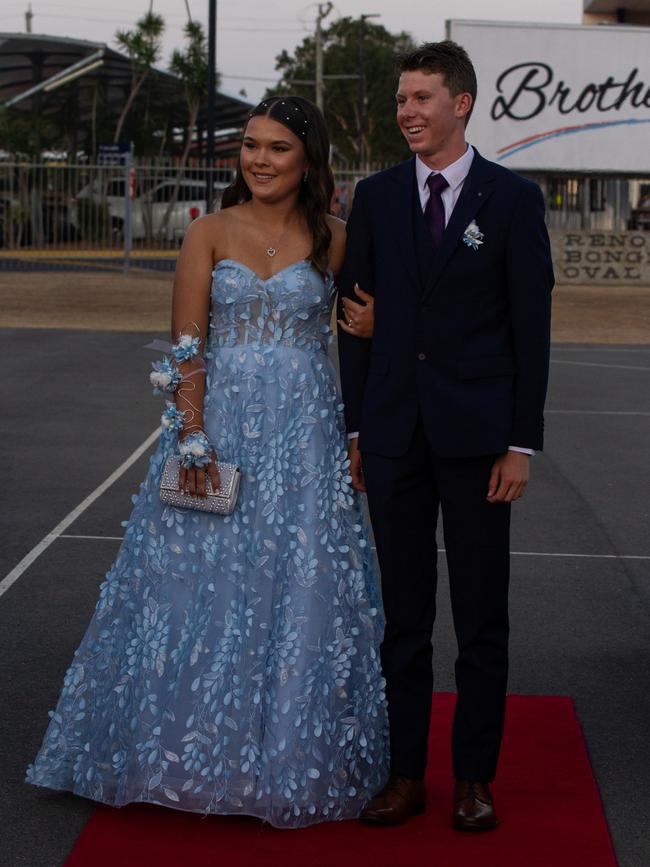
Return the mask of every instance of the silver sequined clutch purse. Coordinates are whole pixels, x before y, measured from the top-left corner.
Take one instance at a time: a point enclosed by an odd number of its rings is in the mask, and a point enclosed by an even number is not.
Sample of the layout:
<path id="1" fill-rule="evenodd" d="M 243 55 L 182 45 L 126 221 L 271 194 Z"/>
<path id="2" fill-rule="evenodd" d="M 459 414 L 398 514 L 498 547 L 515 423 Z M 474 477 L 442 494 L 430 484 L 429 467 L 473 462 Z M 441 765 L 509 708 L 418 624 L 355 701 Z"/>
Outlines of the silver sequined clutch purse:
<path id="1" fill-rule="evenodd" d="M 241 475 L 240 469 L 236 465 L 227 463 L 218 463 L 218 468 L 220 479 L 220 487 L 217 491 L 213 491 L 210 478 L 206 473 L 206 497 L 193 496 L 179 490 L 180 456 L 172 455 L 166 460 L 163 470 L 160 487 L 160 498 L 162 502 L 177 508 L 184 508 L 225 515 L 230 515 L 234 510 L 239 490 Z"/>

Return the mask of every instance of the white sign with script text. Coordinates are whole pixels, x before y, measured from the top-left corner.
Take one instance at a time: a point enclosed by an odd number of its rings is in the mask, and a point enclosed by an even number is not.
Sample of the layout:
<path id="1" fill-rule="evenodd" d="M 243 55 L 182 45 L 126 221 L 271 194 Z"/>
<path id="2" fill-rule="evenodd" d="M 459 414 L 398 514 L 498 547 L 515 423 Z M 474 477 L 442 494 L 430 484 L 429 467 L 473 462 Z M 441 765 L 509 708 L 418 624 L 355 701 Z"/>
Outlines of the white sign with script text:
<path id="1" fill-rule="evenodd" d="M 650 173 L 650 28 L 619 26 L 580 26 L 453 21 L 448 22 L 449 37 L 466 49 L 477 71 L 478 99 L 469 124 L 467 138 L 486 157 L 515 170 L 548 171 Z"/>

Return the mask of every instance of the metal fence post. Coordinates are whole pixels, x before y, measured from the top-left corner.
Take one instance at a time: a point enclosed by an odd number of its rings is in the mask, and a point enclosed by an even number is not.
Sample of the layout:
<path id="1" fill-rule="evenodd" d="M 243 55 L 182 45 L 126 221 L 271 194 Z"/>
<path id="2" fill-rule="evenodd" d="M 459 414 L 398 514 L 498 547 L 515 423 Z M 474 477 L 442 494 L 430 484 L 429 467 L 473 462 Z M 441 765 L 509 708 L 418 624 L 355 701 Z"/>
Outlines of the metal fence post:
<path id="1" fill-rule="evenodd" d="M 124 238 L 124 263 L 123 270 L 125 275 L 129 273 L 130 261 L 130 255 L 132 248 L 132 206 L 135 189 L 135 174 L 133 154 L 131 149 L 124 157 L 124 185 L 125 201 L 123 230 Z"/>

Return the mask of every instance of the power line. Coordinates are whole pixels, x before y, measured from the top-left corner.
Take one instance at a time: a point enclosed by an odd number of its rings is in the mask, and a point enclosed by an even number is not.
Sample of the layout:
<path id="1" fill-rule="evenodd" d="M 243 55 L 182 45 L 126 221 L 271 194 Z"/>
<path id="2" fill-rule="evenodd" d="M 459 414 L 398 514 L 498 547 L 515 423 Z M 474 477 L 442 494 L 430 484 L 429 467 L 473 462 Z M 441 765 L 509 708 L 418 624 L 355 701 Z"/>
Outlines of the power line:
<path id="1" fill-rule="evenodd" d="M 114 17 L 110 18 L 70 15 L 66 15 L 58 13 L 48 13 L 38 13 L 38 18 L 83 21 L 102 23 L 132 23 L 132 19 L 118 19 Z M 281 33 L 296 32 L 305 33 L 304 28 L 282 28 L 260 27 L 256 28 L 242 27 L 222 27 L 219 29 L 231 32 L 276 32 Z M 18 12 L 9 16 L 0 16 L 1 17 L 19 17 L 22 13 Z"/>
<path id="2" fill-rule="evenodd" d="M 219 74 L 221 78 L 226 78 L 233 79 L 250 81 L 269 82 L 277 82 L 281 76 L 271 77 L 260 77 L 243 75 L 233 74 L 228 74 L 220 71 Z"/>
<path id="3" fill-rule="evenodd" d="M 220 20 L 229 22 L 246 21 L 261 23 L 287 23 L 296 24 L 296 18 L 262 18 L 254 16 L 223 16 Z M 49 7 L 56 7 L 67 10 L 76 9 L 81 9 L 88 12 L 88 6 L 84 5 L 68 3 L 52 2 L 49 0 L 40 0 L 39 6 L 45 9 Z M 187 16 L 181 13 L 166 12 L 161 15 L 165 20 L 175 18 L 186 22 Z M 26 3 L 23 2 L 19 3 L 3 4 L 3 10 L 16 8 L 22 13 Z M 134 13 L 132 9 L 118 7 L 111 10 L 119 14 L 126 14 L 133 17 Z M 44 17 L 47 12 L 34 13 Z M 53 13 L 62 17 L 61 13 Z"/>
<path id="4" fill-rule="evenodd" d="M 322 113 L 324 107 L 323 90 L 323 46 L 322 23 L 323 19 L 330 13 L 333 7 L 333 2 L 318 4 L 318 14 L 316 19 L 315 40 L 315 59 L 316 79 L 315 83 L 316 93 L 316 104 Z"/>

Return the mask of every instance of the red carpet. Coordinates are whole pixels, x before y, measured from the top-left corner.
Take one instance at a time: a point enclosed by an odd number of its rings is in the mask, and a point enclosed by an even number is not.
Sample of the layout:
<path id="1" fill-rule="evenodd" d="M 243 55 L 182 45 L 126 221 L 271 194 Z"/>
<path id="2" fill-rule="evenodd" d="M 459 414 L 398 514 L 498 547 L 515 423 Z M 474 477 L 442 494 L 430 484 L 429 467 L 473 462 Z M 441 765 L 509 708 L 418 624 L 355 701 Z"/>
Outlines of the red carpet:
<path id="1" fill-rule="evenodd" d="M 437 694 L 434 699 L 428 779 L 429 806 L 425 815 L 412 819 L 407 825 L 390 829 L 367 828 L 354 821 L 318 825 L 304 830 L 276 830 L 250 818 L 206 817 L 148 805 L 134 805 L 118 810 L 99 805 L 91 817 L 64 867 L 259 867 L 411 867 L 416 864 L 431 867 L 617 867 L 609 834 L 579 725 L 570 698 L 513 696 L 509 698 L 506 731 L 498 777 L 493 790 L 502 825 L 495 831 L 474 836 L 454 832 L 449 826 L 451 783 L 449 744 L 454 695 Z"/>

